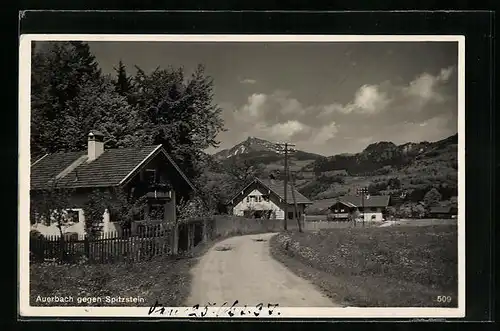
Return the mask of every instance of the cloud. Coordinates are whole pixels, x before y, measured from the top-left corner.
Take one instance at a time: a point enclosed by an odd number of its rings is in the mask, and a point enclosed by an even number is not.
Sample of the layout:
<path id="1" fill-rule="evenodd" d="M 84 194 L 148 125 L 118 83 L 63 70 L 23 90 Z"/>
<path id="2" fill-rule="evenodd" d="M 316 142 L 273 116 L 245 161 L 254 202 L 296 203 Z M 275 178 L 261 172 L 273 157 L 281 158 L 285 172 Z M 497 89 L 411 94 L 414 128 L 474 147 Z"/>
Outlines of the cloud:
<path id="1" fill-rule="evenodd" d="M 271 94 L 255 93 L 249 96 L 246 103 L 243 106 L 236 110 L 236 116 L 239 121 L 248 122 L 252 122 L 259 121 L 269 123 L 284 123 L 292 119 L 297 119 L 298 117 L 302 117 L 306 114 L 307 108 L 302 105 L 298 100 L 290 96 L 290 93 L 286 91 L 276 91 Z"/>
<path id="2" fill-rule="evenodd" d="M 327 124 L 316 128 L 298 121 L 296 120 L 291 120 L 284 123 L 278 123 L 271 125 L 261 123 L 255 126 L 252 134 L 260 137 L 275 141 L 287 141 L 306 145 L 309 144 L 323 144 L 329 141 L 335 137 L 338 131 L 337 123 L 333 122 Z"/>
<path id="3" fill-rule="evenodd" d="M 455 71 L 455 67 L 453 66 L 449 66 L 451 67 L 441 69 L 440 74 L 438 77 L 438 80 L 443 81 L 448 81 L 451 76 L 454 72 Z"/>
<path id="4" fill-rule="evenodd" d="M 243 105 L 230 107 L 235 111 L 227 111 L 223 113 L 229 131 L 223 134 L 231 140 L 229 147 L 249 136 L 253 136 L 275 141 L 289 141 L 297 144 L 297 148 L 330 156 L 335 152 L 355 152 L 363 149 L 370 143 L 382 140 L 400 142 L 438 139 L 448 133 L 452 134 L 456 132 L 457 110 L 456 90 L 451 89 L 455 67 L 445 67 L 433 75 L 426 72 L 421 73 L 409 82 L 396 84 L 389 81 L 384 81 L 377 84 L 363 84 L 352 94 L 351 99 L 343 103 L 334 101 L 322 104 L 306 104 L 288 91 L 278 90 L 268 94 L 262 92 L 251 94 Z"/>
<path id="5" fill-rule="evenodd" d="M 387 97 L 386 93 L 380 91 L 379 87 L 375 85 L 370 85 L 364 84 L 356 93 L 353 102 L 349 103 L 344 107 L 338 110 L 344 113 L 359 112 L 359 113 L 372 114 L 380 112 L 384 110 L 390 102 L 391 100 Z"/>
<path id="6" fill-rule="evenodd" d="M 258 82 L 254 79 L 252 79 L 246 78 L 248 79 L 244 79 L 239 82 L 242 84 L 255 84 Z"/>
<path id="7" fill-rule="evenodd" d="M 317 144 L 323 144 L 329 141 L 334 138 L 337 134 L 338 130 L 338 125 L 334 122 L 332 122 L 322 127 L 318 130 L 312 135 L 312 143 Z"/>
<path id="8" fill-rule="evenodd" d="M 264 94 L 253 94 L 249 97 L 248 98 L 248 102 L 247 102 L 239 113 L 241 114 L 250 116 L 252 118 L 256 118 L 260 117 L 262 110 L 262 109 L 266 102 L 268 97 Z"/>
<path id="9" fill-rule="evenodd" d="M 367 136 L 369 137 L 361 137 L 356 140 L 363 145 L 367 145 L 373 142 L 373 137 L 371 136 Z"/>
<path id="10" fill-rule="evenodd" d="M 294 136 L 303 133 L 309 133 L 311 129 L 310 127 L 296 120 L 292 120 L 284 123 L 278 123 L 268 127 L 269 133 L 270 136 L 275 137 L 276 140 L 288 140 Z"/>
<path id="11" fill-rule="evenodd" d="M 420 99 L 421 102 L 433 101 L 438 102 L 444 102 L 444 96 L 439 93 L 439 88 L 442 84 L 447 82 L 450 78 L 454 71 L 454 67 L 442 68 L 438 75 L 434 76 L 428 73 L 424 73 L 419 76 L 411 82 L 408 86 L 403 88 L 403 93 L 410 96 L 413 96 Z"/>

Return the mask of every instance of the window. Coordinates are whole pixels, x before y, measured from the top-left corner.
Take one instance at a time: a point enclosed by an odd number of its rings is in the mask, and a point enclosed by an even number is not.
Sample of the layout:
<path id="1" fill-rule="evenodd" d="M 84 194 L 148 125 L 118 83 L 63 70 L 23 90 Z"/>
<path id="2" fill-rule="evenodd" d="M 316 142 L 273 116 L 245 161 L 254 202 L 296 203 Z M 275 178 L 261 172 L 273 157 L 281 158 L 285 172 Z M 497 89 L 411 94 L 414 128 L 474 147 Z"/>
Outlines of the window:
<path id="1" fill-rule="evenodd" d="M 262 202 L 262 196 L 257 196 L 257 202 Z"/>
<path id="2" fill-rule="evenodd" d="M 247 196 L 246 201 L 248 204 L 250 202 L 250 198 L 251 197 Z"/>
<path id="3" fill-rule="evenodd" d="M 116 222 L 120 221 L 119 218 L 119 214 L 116 210 L 110 209 L 108 209 L 109 215 L 109 221 L 112 222 Z"/>
<path id="4" fill-rule="evenodd" d="M 79 212 L 76 210 L 67 210 L 67 218 L 68 222 L 78 223 L 79 221 Z"/>
<path id="5" fill-rule="evenodd" d="M 293 219 L 294 217 L 294 213 L 292 212 L 288 212 L 288 219 Z"/>
<path id="6" fill-rule="evenodd" d="M 145 180 L 148 184 L 152 184 L 156 183 L 156 170 L 154 169 L 146 169 L 145 174 Z"/>
<path id="7" fill-rule="evenodd" d="M 346 210 L 342 209 L 341 208 L 340 212 L 344 212 Z"/>

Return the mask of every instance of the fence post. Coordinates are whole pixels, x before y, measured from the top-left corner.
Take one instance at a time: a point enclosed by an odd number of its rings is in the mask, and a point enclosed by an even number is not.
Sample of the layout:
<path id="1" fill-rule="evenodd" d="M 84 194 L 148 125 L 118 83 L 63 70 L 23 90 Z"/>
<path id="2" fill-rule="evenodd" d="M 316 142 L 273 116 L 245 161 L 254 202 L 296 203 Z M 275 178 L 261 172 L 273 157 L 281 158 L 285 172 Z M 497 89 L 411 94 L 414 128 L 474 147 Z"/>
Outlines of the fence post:
<path id="1" fill-rule="evenodd" d="M 65 251 L 65 239 L 63 235 L 61 235 L 59 239 L 59 247 L 60 253 L 59 251 L 60 259 L 60 263 L 63 263 L 65 260 L 65 255 L 64 257 Z"/>
<path id="2" fill-rule="evenodd" d="M 194 246 L 194 238 L 195 228 L 195 224 L 194 222 L 190 224 L 189 231 L 189 238 L 190 236 L 189 245 L 189 251 L 191 251 Z"/>
<path id="3" fill-rule="evenodd" d="M 173 224 L 172 229 L 172 241 L 173 239 L 172 246 L 172 255 L 177 255 L 178 253 L 178 241 L 179 233 L 178 235 L 179 229 L 179 225 L 177 222 Z"/>
<path id="4" fill-rule="evenodd" d="M 202 228 L 202 238 L 203 242 L 207 242 L 208 240 L 208 219 L 206 218 L 204 218 Z"/>

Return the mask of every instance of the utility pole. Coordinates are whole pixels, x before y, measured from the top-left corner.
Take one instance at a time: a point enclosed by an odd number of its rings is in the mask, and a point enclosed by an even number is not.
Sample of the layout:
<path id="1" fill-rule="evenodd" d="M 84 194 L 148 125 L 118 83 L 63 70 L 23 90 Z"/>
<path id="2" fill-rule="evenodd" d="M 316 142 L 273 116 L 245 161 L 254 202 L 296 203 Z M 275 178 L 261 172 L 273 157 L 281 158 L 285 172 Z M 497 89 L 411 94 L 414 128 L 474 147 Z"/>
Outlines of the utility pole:
<path id="1" fill-rule="evenodd" d="M 362 221 L 362 225 L 364 228 L 365 224 L 365 211 L 364 206 L 365 194 L 369 193 L 368 192 L 368 189 L 365 187 L 361 187 L 357 189 L 357 194 L 361 196 L 362 210 L 363 210 L 362 214 L 363 216 Z"/>
<path id="2" fill-rule="evenodd" d="M 291 190 L 294 203 L 295 212 L 295 216 L 298 226 L 299 233 L 300 232 L 302 232 L 301 222 L 299 217 L 298 216 L 298 207 L 295 195 L 295 185 L 294 178 L 292 173 L 290 173 Z"/>
<path id="3" fill-rule="evenodd" d="M 288 143 L 284 142 L 286 143 L 277 143 L 277 151 L 279 154 L 284 153 L 284 208 L 284 229 L 286 232 L 287 228 L 288 208 L 287 192 L 288 184 L 288 163 L 289 147 L 292 147 L 296 145 Z"/>

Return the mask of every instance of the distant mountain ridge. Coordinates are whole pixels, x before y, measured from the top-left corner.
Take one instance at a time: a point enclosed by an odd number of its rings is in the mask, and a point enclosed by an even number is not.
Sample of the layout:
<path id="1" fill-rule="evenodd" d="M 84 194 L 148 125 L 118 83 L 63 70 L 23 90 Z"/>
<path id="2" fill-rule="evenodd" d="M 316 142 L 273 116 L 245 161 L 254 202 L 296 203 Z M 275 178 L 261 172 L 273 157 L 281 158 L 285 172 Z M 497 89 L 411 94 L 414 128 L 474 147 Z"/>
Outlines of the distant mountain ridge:
<path id="1" fill-rule="evenodd" d="M 457 175 L 458 163 L 458 133 L 446 138 L 432 142 L 410 142 L 398 145 L 392 142 L 382 141 L 370 144 L 359 153 L 344 153 L 331 156 L 324 156 L 304 151 L 296 151 L 291 153 L 288 163 L 290 171 L 296 180 L 296 186 L 300 192 L 312 200 L 332 198 L 348 194 L 355 194 L 356 188 L 362 186 L 368 187 L 370 194 L 389 194 L 397 196 L 403 195 L 414 201 L 421 201 L 426 192 L 431 188 L 437 188 L 445 200 L 457 195 L 458 187 Z M 236 161 L 263 170 L 259 175 L 265 177 L 278 170 L 283 174 L 284 158 L 276 149 L 276 145 L 266 140 L 254 137 L 250 137 L 238 144 L 208 157 L 213 163 L 212 170 L 207 167 L 206 171 L 212 172 L 210 176 L 224 176 Z"/>
<path id="2" fill-rule="evenodd" d="M 393 167 L 398 169 L 409 164 L 414 160 L 445 146 L 458 143 L 458 133 L 444 139 L 434 142 L 425 141 L 416 143 L 411 142 L 399 145 L 385 141 L 369 144 L 362 152 L 350 155 L 342 154 L 321 158 L 305 167 L 304 171 L 313 171 L 317 173 L 339 170 L 345 170 L 352 175 L 361 174 L 378 170 L 388 166 Z"/>
<path id="3" fill-rule="evenodd" d="M 250 158 L 254 156 L 258 157 L 267 156 L 279 155 L 276 143 L 271 142 L 267 140 L 255 137 L 250 136 L 245 140 L 228 149 L 224 149 L 214 154 L 215 159 L 222 161 L 234 157 L 241 157 Z M 295 150 L 294 153 L 296 157 L 304 159 L 307 158 L 315 159 L 323 156 L 318 154 L 305 152 L 299 150 Z"/>
<path id="4" fill-rule="evenodd" d="M 396 196 L 404 195 L 413 202 L 421 201 L 426 193 L 432 188 L 437 188 L 443 199 L 447 200 L 457 195 L 458 189 L 457 171 L 458 167 L 458 135 L 456 134 L 441 140 L 433 142 L 407 143 L 398 145 L 388 142 L 380 142 L 369 145 L 361 152 L 350 156 L 338 155 L 319 159 L 303 167 L 297 176 L 303 180 L 297 183 L 300 192 L 311 199 L 320 199 L 337 197 L 347 194 L 355 194 L 357 187 L 367 187 L 371 195 L 388 194 Z"/>

